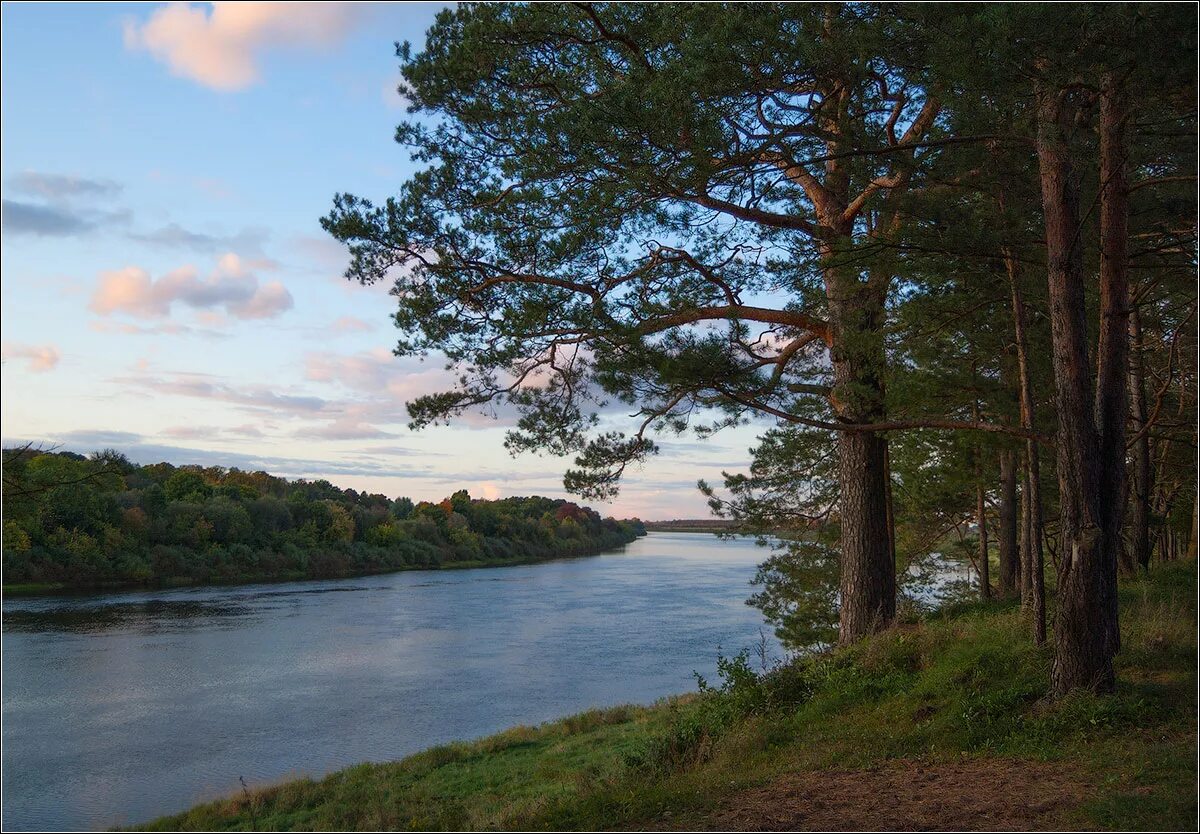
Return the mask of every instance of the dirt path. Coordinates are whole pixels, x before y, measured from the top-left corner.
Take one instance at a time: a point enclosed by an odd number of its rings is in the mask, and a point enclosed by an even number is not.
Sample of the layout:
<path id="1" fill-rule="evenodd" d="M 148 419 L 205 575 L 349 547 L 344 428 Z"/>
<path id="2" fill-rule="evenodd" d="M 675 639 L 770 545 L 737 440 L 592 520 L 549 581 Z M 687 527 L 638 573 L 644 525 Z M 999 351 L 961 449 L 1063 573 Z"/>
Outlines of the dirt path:
<path id="1" fill-rule="evenodd" d="M 852 771 L 836 770 L 789 774 L 766 786 L 739 793 L 704 822 L 702 827 L 712 830 L 1016 830 L 1057 828 L 1064 812 L 1078 805 L 1085 795 L 1086 784 L 1074 774 L 1052 764 L 1006 759 L 982 759 L 948 763 L 900 760 L 879 768 Z"/>

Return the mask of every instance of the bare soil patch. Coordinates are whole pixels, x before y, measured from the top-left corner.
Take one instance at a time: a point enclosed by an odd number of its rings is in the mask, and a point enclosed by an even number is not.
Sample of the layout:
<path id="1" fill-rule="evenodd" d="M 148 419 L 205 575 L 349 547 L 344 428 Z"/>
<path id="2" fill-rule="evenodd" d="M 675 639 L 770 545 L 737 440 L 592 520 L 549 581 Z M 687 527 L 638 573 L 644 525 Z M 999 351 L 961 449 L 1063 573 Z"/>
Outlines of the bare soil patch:
<path id="1" fill-rule="evenodd" d="M 788 774 L 771 784 L 739 793 L 705 821 L 702 827 L 713 830 L 1028 830 L 1060 828 L 1064 813 L 1077 806 L 1087 793 L 1087 784 L 1076 774 L 1059 765 L 1013 759 L 977 759 L 951 763 L 899 760 L 880 767 L 861 770 L 829 770 Z"/>

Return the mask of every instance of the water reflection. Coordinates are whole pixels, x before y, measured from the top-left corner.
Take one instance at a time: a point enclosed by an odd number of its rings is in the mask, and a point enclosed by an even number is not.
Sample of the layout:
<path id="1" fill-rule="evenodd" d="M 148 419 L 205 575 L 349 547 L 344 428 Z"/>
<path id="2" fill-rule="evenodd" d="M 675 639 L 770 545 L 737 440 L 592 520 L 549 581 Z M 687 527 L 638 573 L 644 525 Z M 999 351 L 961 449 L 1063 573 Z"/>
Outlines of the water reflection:
<path id="1" fill-rule="evenodd" d="M 935 552 L 910 564 L 905 575 L 901 577 L 901 593 L 914 602 L 919 610 L 929 610 L 949 602 L 965 598 L 975 592 L 972 567 L 969 562 L 953 559 Z"/>
<path id="2" fill-rule="evenodd" d="M 74 605 L 63 607 L 51 607 L 5 610 L 3 618 L 3 632 L 52 633 L 56 632 L 93 633 L 117 630 L 133 630 L 145 633 L 156 633 L 185 629 L 197 626 L 218 627 L 221 618 L 242 617 L 252 614 L 252 608 L 246 605 L 229 602 L 178 600 L 151 600 L 137 603 L 100 604 L 89 606 Z"/>

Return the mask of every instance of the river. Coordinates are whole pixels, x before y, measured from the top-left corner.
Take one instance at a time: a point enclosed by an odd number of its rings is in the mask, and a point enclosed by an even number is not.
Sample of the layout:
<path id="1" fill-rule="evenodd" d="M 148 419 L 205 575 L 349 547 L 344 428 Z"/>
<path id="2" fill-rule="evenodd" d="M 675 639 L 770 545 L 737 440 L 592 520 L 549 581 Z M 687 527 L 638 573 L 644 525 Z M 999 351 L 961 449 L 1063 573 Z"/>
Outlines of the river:
<path id="1" fill-rule="evenodd" d="M 644 702 L 695 688 L 694 670 L 713 680 L 719 645 L 729 654 L 759 642 L 762 616 L 744 603 L 756 565 L 768 554 L 749 540 L 722 540 L 708 534 L 652 533 L 621 550 L 593 557 L 503 568 L 395 574 L 327 581 L 8 600 L 3 603 L 3 829 L 95 829 L 137 823 L 239 790 L 239 776 L 252 786 L 303 775 L 318 776 L 354 763 L 395 759 L 438 743 L 483 736 L 515 724 L 535 724 L 594 707 Z"/>

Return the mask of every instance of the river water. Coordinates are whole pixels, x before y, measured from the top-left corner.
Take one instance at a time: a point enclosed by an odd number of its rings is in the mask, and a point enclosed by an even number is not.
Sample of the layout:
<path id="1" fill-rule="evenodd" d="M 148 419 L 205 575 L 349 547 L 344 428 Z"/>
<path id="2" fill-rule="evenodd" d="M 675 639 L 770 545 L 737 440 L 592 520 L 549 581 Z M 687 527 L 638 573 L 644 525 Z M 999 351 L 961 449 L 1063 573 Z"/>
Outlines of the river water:
<path id="1" fill-rule="evenodd" d="M 239 776 L 252 786 L 301 775 L 317 776 L 360 761 L 392 760 L 435 744 L 482 736 L 516 724 L 534 724 L 593 707 L 645 702 L 695 688 L 694 671 L 713 681 L 719 645 L 728 655 L 759 642 L 762 616 L 744 603 L 757 565 L 768 553 L 750 540 L 721 540 L 709 534 L 652 533 L 623 549 L 600 556 L 496 569 L 401 573 L 343 580 L 13 600 L 3 602 L 3 829 L 93 829 L 137 823 L 239 790 Z"/>

